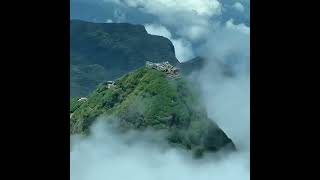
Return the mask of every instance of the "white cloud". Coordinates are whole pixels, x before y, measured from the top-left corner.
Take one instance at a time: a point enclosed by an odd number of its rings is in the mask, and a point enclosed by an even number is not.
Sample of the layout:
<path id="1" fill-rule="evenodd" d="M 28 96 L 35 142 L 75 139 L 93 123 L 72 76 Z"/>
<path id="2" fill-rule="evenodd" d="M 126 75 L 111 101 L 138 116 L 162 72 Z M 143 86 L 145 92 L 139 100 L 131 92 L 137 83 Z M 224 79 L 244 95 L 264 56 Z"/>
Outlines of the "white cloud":
<path id="1" fill-rule="evenodd" d="M 210 62 L 200 73 L 200 74 L 195 80 L 200 83 L 200 87 L 202 91 L 203 100 L 206 105 L 209 117 L 215 121 L 228 135 L 233 141 L 240 152 L 244 152 L 250 153 L 250 78 L 248 74 L 244 74 L 233 77 L 232 78 L 228 77 L 229 78 L 224 77 L 216 66 L 214 62 Z"/>
<path id="2" fill-rule="evenodd" d="M 106 23 L 112 23 L 113 22 L 112 19 L 108 19 L 107 18 Z"/>
<path id="3" fill-rule="evenodd" d="M 195 53 L 191 45 L 196 44 L 201 46 L 212 43 L 212 38 L 222 39 L 220 37 L 216 37 L 216 35 L 220 35 L 221 27 L 220 22 L 214 19 L 222 14 L 222 4 L 217 0 L 184 0 L 182 4 L 180 0 L 123 0 L 117 2 L 122 6 L 136 7 L 136 8 L 145 13 L 154 15 L 158 18 L 158 22 L 154 22 L 154 24 L 158 24 L 166 28 L 166 30 L 170 32 L 170 37 L 169 38 L 168 33 L 164 35 L 159 32 L 151 32 L 151 27 L 149 32 L 157 35 L 161 35 L 170 39 L 175 46 L 176 56 L 181 62 L 186 61 L 194 57 Z M 240 31 L 249 34 L 251 29 L 242 24 L 234 25 L 233 20 L 229 20 L 226 24 L 225 29 L 229 29 L 231 31 Z M 223 44 L 223 48 L 228 48 L 227 45 L 230 41 L 224 42 L 219 41 Z M 234 7 L 240 7 L 241 3 L 237 2 Z M 227 38 L 232 41 L 228 36 Z M 111 0 L 104 0 L 109 1 Z"/>
<path id="4" fill-rule="evenodd" d="M 197 25 L 183 26 L 177 30 L 177 33 L 190 40 L 194 42 L 196 42 L 202 40 L 209 35 L 210 31 L 210 27 L 209 24 L 201 24 L 203 25 L 195 24 Z"/>
<path id="5" fill-rule="evenodd" d="M 240 12 L 244 12 L 245 8 L 240 2 L 236 2 L 235 4 L 234 2 L 233 8 L 239 11 Z"/>
<path id="6" fill-rule="evenodd" d="M 210 33 L 210 36 L 207 37 L 206 42 L 201 45 L 197 50 L 197 53 L 200 54 L 207 59 L 211 61 L 219 61 L 223 63 L 230 64 L 233 69 L 236 73 L 250 73 L 250 28 L 241 23 L 237 25 L 233 24 L 233 20 L 230 20 L 223 24 Z"/>
<path id="7" fill-rule="evenodd" d="M 98 123 L 92 130 L 93 134 L 87 138 L 72 137 L 71 141 L 72 143 L 70 155 L 70 180 L 125 180 L 129 179 L 134 180 L 209 180 L 215 179 L 224 180 L 236 179 L 239 180 L 250 180 L 248 154 L 240 153 L 235 153 L 220 159 L 216 156 L 207 156 L 207 158 L 200 160 L 196 160 L 192 159 L 190 154 L 184 151 L 176 149 L 159 148 L 159 146 L 140 140 L 149 137 L 142 133 L 131 133 L 127 135 L 120 135 L 112 133 L 103 123 Z"/>
<path id="8" fill-rule="evenodd" d="M 236 25 L 234 24 L 234 20 L 232 19 L 228 20 L 226 23 L 226 27 L 230 29 L 236 30 L 249 35 L 250 33 L 250 27 L 248 27 L 244 24 L 243 23 Z"/>
<path id="9" fill-rule="evenodd" d="M 161 25 L 157 24 L 146 24 L 145 26 L 146 30 L 149 34 L 162 36 L 168 38 L 168 39 L 172 39 L 172 35 L 170 31 L 165 27 Z"/>
<path id="10" fill-rule="evenodd" d="M 217 16 L 221 14 L 221 5 L 218 0 L 184 0 L 182 4 L 180 0 L 124 0 L 122 1 L 117 1 L 119 5 L 124 6 L 134 7 L 139 9 L 140 11 L 157 16 L 159 19 L 159 23 L 171 29 L 177 29 L 176 33 L 183 38 L 187 40 L 198 41 L 203 39 L 207 34 L 210 27 L 210 18 Z M 104 0 L 110 2 L 110 1 L 115 2 L 115 0 Z"/>
<path id="11" fill-rule="evenodd" d="M 177 12 L 184 13 L 186 12 L 191 13 L 195 13 L 199 15 L 210 16 L 217 14 L 219 14 L 221 9 L 221 4 L 216 0 L 184 0 L 183 3 L 179 0 L 123 0 L 122 2 L 132 7 L 141 7 L 146 11 L 150 13 L 154 13 L 160 15 L 157 13 L 164 14 L 166 10 L 167 11 L 169 11 L 166 13 L 179 13 Z"/>
<path id="12" fill-rule="evenodd" d="M 180 62 L 183 62 L 189 60 L 194 57 L 194 54 L 192 48 L 191 43 L 183 39 L 179 38 L 177 39 L 173 38 L 171 32 L 165 27 L 160 25 L 154 24 L 148 24 L 144 26 L 149 34 L 150 34 L 162 36 L 168 38 L 173 44 L 175 48 L 175 54 L 177 58 Z"/>
<path id="13" fill-rule="evenodd" d="M 177 58 L 180 62 L 184 62 L 189 60 L 193 58 L 194 58 L 193 50 L 192 49 L 191 45 L 188 41 L 181 39 L 172 39 L 172 42 L 175 48 L 175 53 Z"/>

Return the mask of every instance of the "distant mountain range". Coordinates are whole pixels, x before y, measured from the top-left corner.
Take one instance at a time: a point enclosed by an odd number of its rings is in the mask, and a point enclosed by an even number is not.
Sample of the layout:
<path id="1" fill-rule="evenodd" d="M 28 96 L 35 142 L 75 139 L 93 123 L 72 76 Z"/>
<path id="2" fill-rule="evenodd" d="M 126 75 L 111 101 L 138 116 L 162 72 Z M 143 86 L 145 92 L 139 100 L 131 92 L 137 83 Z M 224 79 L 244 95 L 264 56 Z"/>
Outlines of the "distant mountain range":
<path id="1" fill-rule="evenodd" d="M 78 20 L 71 20 L 70 27 L 70 43 L 71 74 L 70 91 L 72 96 L 83 96 L 95 89 L 98 84 L 105 80 L 113 80 L 128 72 L 138 68 L 144 66 L 146 61 L 158 62 L 169 61 L 172 65 L 180 64 L 175 55 L 174 45 L 167 38 L 148 34 L 144 27 L 145 26 L 122 23 L 95 23 Z"/>
<path id="2" fill-rule="evenodd" d="M 184 75 L 188 75 L 190 72 L 199 71 L 208 64 L 208 60 L 201 57 L 194 58 L 186 62 L 180 63 L 175 56 L 175 50 L 171 41 L 165 37 L 148 34 L 144 26 L 125 23 L 96 23 L 79 20 L 71 20 L 70 25 L 70 62 L 71 60 L 70 73 L 71 78 L 70 85 L 70 92 L 72 97 L 79 96 L 86 96 L 96 88 L 101 82 L 108 80 L 114 80 L 131 71 L 144 66 L 146 61 L 157 62 L 162 62 L 167 61 L 171 64 L 179 68 Z M 226 75 L 232 75 L 230 69 L 227 65 L 217 62 L 216 64 L 224 71 Z"/>

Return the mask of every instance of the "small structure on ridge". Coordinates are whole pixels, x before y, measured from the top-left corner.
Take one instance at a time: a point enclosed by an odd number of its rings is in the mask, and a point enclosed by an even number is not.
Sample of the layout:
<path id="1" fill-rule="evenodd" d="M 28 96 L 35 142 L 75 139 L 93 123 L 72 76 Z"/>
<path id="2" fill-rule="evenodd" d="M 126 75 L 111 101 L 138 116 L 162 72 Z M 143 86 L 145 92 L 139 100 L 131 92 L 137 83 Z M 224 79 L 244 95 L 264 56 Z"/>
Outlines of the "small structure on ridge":
<path id="1" fill-rule="evenodd" d="M 175 76 L 179 75 L 179 69 L 173 66 L 167 61 L 160 63 L 153 63 L 149 61 L 146 61 L 146 67 L 149 68 L 155 69 L 159 71 L 165 72 L 167 75 L 171 76 Z"/>
<path id="2" fill-rule="evenodd" d="M 78 99 L 78 103 L 80 101 L 87 101 L 88 99 L 84 97 L 82 97 Z"/>
<path id="3" fill-rule="evenodd" d="M 115 81 L 107 81 L 106 84 L 108 89 L 109 89 L 116 86 L 115 83 Z"/>

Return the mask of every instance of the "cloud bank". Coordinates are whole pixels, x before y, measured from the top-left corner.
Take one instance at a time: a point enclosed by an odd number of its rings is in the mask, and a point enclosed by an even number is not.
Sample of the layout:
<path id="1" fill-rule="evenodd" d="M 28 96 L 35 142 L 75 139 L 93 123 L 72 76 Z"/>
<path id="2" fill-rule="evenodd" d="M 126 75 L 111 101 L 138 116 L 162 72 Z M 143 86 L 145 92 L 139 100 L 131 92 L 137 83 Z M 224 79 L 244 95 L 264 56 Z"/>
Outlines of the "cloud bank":
<path id="1" fill-rule="evenodd" d="M 240 2 L 236 2 L 235 4 L 234 2 L 233 8 L 241 12 L 244 12 L 245 8 Z"/>
<path id="2" fill-rule="evenodd" d="M 182 62 L 192 59 L 195 56 L 201 55 L 202 57 L 203 50 L 200 50 L 206 48 L 208 44 L 215 44 L 215 49 L 222 43 L 223 48 L 227 48 L 225 44 L 230 44 L 230 46 L 235 46 L 232 41 L 234 41 L 228 36 L 236 37 L 236 43 L 239 43 L 238 33 L 242 37 L 243 37 L 242 33 L 246 33 L 249 38 L 250 30 L 251 28 L 242 23 L 235 24 L 235 21 L 231 18 L 224 22 L 219 19 L 223 13 L 226 14 L 233 9 L 224 10 L 223 0 L 221 3 L 217 0 L 185 0 L 182 4 L 180 0 L 105 0 L 103 1 L 117 3 L 119 6 L 135 8 L 139 11 L 145 13 L 146 17 L 149 14 L 158 18 L 152 23 L 147 23 L 146 26 L 147 31 L 151 34 L 160 35 L 169 38 L 175 46 L 177 58 Z M 244 1 L 240 2 L 235 2 L 232 7 L 238 11 L 244 9 L 243 3 L 248 3 L 248 1 Z M 232 33 L 238 34 L 234 36 Z M 225 41 L 220 40 L 225 38 Z M 248 41 L 244 39 L 243 41 Z"/>
<path id="3" fill-rule="evenodd" d="M 181 62 L 185 62 L 185 61 L 189 60 L 194 57 L 193 49 L 192 48 L 191 43 L 183 39 L 179 38 L 173 38 L 171 33 L 166 27 L 156 24 L 148 24 L 144 26 L 149 34 L 162 36 L 168 38 L 172 43 L 174 45 L 176 58 Z"/>
<path id="4" fill-rule="evenodd" d="M 70 180 L 126 180 L 129 178 L 133 180 L 208 180 L 216 179 L 223 180 L 237 179 L 240 180 L 249 180 L 249 164 L 248 159 L 244 158 L 244 154 L 238 153 L 232 154 L 222 159 L 217 156 L 211 156 L 205 159 L 199 160 L 192 159 L 190 155 L 185 152 L 174 149 L 165 149 L 138 139 L 146 139 L 146 134 L 135 132 L 125 136 L 120 136 L 115 134 L 106 128 L 105 124 L 100 121 L 93 127 L 92 132 L 95 132 L 90 136 L 85 138 L 77 137 L 72 137 L 71 141 L 72 143 L 70 155 L 71 163 Z"/>
<path id="5" fill-rule="evenodd" d="M 172 29 L 180 36 L 182 36 L 188 40 L 196 41 L 200 40 L 206 36 L 210 27 L 210 18 L 217 16 L 221 13 L 221 4 L 216 0 L 186 0 L 182 3 L 178 0 L 118 0 L 104 0 L 107 2 L 115 2 L 122 6 L 134 7 L 143 12 L 158 17 L 159 24 L 163 25 Z"/>

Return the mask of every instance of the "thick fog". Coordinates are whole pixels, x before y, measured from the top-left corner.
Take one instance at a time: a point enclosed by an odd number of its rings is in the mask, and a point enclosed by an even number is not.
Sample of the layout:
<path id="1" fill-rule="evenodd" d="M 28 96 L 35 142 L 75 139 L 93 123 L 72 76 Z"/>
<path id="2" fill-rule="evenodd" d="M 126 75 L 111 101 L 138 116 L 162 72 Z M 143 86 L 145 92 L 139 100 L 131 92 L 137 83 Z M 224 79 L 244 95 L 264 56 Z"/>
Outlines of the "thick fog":
<path id="1" fill-rule="evenodd" d="M 120 135 L 116 133 L 103 121 L 98 121 L 92 128 L 93 133 L 88 137 L 71 137 L 71 180 L 125 180 L 129 179 L 136 180 L 211 180 L 213 179 L 226 180 L 236 179 L 241 180 L 249 180 L 249 161 L 248 154 L 241 152 L 227 155 L 222 153 L 208 156 L 200 160 L 192 159 L 191 154 L 182 150 L 169 148 L 161 138 L 161 134 L 152 131 L 146 132 L 132 132 L 128 134 Z"/>

